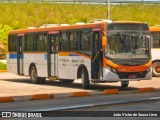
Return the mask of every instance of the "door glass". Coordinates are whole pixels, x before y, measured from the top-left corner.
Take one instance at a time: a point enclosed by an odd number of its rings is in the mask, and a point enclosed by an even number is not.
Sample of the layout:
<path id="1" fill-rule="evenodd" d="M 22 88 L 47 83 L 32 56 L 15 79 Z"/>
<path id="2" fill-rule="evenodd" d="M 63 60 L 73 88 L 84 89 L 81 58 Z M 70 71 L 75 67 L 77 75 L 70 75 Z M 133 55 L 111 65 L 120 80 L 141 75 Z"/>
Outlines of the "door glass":
<path id="1" fill-rule="evenodd" d="M 91 70 L 91 74 L 92 72 L 91 77 L 93 79 L 99 79 L 100 73 L 100 32 L 94 32 L 93 34 L 92 49 L 92 58 L 91 61 L 92 59 L 91 68 L 92 66 Z"/>
<path id="2" fill-rule="evenodd" d="M 51 49 L 50 53 L 53 54 L 57 54 L 58 50 L 58 35 L 51 35 L 51 40 L 50 38 L 51 42 L 51 48 L 50 51 Z"/>

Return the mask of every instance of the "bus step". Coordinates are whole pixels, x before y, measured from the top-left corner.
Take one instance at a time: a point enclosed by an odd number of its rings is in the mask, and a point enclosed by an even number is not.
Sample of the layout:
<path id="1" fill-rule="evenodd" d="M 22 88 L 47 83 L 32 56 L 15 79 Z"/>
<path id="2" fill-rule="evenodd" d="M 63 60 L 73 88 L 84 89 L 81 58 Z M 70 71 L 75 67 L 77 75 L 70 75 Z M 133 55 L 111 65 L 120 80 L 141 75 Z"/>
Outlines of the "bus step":
<path id="1" fill-rule="evenodd" d="M 50 80 L 57 80 L 57 76 L 51 76 L 47 78 Z"/>

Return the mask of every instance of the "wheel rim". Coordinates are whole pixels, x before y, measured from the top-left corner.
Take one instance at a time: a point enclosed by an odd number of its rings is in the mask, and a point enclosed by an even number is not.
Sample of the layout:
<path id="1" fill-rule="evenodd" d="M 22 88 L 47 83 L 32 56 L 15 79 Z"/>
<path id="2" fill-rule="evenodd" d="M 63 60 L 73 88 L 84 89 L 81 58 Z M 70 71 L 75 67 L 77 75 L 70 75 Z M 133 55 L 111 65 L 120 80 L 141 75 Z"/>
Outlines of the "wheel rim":
<path id="1" fill-rule="evenodd" d="M 128 85 L 129 83 L 129 81 L 122 81 L 121 84 L 124 85 Z"/>
<path id="2" fill-rule="evenodd" d="M 156 66 L 155 69 L 156 72 L 160 74 L 160 66 Z"/>

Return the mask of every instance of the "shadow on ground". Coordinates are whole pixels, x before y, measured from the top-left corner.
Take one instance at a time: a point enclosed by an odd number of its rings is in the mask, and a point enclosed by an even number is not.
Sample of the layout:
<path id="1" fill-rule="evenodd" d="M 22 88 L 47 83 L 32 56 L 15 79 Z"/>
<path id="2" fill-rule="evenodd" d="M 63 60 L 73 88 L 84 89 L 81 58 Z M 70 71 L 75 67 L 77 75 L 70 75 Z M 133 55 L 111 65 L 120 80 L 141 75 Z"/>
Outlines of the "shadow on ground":
<path id="1" fill-rule="evenodd" d="M 120 82 L 117 83 L 120 85 L 111 85 L 113 83 L 109 83 L 110 85 L 107 85 L 107 83 L 95 83 L 97 84 L 91 83 L 90 85 L 90 89 L 88 90 L 102 91 L 106 89 L 117 89 L 121 91 L 129 91 L 136 90 L 140 89 L 135 87 L 129 86 L 126 88 L 122 88 Z M 43 84 L 42 84 L 40 85 L 46 86 L 53 86 L 60 87 L 73 88 L 82 89 L 81 83 L 80 82 L 76 82 L 76 79 L 73 83 L 63 82 L 56 80 L 52 81 L 46 80 L 47 81 Z M 24 79 L 20 78 L 22 79 L 4 79 L 0 81 L 6 81 L 13 82 L 22 83 L 31 84 L 37 86 L 35 85 L 39 85 L 41 84 L 33 84 L 31 83 L 29 78 L 22 78 Z"/>

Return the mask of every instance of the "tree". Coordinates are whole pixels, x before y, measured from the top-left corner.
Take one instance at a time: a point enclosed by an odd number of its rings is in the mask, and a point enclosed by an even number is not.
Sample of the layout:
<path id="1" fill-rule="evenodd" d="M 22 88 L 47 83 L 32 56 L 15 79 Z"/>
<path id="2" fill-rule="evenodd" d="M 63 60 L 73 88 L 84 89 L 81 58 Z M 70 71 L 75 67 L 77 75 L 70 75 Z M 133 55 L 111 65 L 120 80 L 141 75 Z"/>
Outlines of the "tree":
<path id="1" fill-rule="evenodd" d="M 11 28 L 13 27 L 11 27 L 7 25 L 0 24 L 0 59 L 5 59 L 6 58 L 7 46 L 8 32 L 13 29 Z"/>

